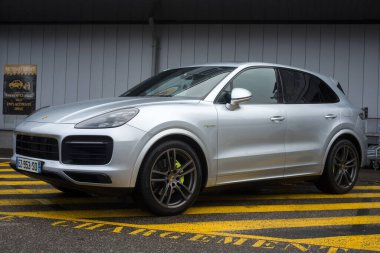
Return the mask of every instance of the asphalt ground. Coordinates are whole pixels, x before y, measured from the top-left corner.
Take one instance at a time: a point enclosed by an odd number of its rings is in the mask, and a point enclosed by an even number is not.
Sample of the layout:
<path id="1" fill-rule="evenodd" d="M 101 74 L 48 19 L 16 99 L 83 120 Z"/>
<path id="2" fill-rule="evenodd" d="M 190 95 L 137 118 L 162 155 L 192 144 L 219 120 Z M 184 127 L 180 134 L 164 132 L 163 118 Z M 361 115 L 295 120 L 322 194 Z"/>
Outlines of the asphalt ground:
<path id="1" fill-rule="evenodd" d="M 80 196 L 71 196 L 60 192 L 44 182 L 32 179 L 13 171 L 5 161 L 0 166 L 0 252 L 177 252 L 322 252 L 326 253 L 345 252 L 380 252 L 380 171 L 363 169 L 356 187 L 350 193 L 343 195 L 332 195 L 320 193 L 311 183 L 304 182 L 292 183 L 252 183 L 232 187 L 209 190 L 201 195 L 195 205 L 182 215 L 171 217 L 156 217 L 139 209 L 129 197 L 123 198 Z"/>

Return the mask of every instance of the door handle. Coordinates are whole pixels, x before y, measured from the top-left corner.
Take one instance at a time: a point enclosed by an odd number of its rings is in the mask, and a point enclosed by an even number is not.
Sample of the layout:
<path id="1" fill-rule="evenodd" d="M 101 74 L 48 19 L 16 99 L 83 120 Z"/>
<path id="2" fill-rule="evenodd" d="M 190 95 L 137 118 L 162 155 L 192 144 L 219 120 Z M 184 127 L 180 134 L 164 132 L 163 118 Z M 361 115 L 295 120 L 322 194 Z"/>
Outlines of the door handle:
<path id="1" fill-rule="evenodd" d="M 271 121 L 276 122 L 277 122 L 277 123 L 285 120 L 285 117 L 281 116 L 274 116 L 270 118 Z"/>
<path id="2" fill-rule="evenodd" d="M 326 120 L 327 119 L 334 119 L 338 116 L 335 114 L 328 114 L 324 116 Z"/>

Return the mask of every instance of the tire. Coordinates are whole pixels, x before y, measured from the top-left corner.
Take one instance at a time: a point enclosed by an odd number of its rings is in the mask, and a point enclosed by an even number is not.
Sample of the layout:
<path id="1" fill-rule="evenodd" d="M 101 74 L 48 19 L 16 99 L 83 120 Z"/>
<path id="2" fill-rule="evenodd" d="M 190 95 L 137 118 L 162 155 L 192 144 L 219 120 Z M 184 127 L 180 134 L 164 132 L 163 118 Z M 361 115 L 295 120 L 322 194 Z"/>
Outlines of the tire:
<path id="1" fill-rule="evenodd" d="M 136 202 L 155 214 L 161 216 L 167 216 L 180 214 L 190 207 L 194 202 L 199 194 L 202 182 L 201 168 L 201 164 L 194 150 L 187 144 L 180 141 L 172 140 L 160 144 L 154 147 L 148 154 L 140 170 L 136 187 L 135 198 Z"/>
<path id="2" fill-rule="evenodd" d="M 324 192 L 328 193 L 339 194 L 343 194 L 349 192 L 354 186 L 358 178 L 359 171 L 360 165 L 360 160 L 358 152 L 355 146 L 349 140 L 343 139 L 337 142 L 331 149 L 328 155 L 325 166 L 323 174 L 315 184 L 318 189 Z"/>
<path id="3" fill-rule="evenodd" d="M 77 196 L 87 196 L 88 194 L 82 191 L 77 190 L 73 189 L 60 186 L 55 185 L 51 185 L 55 188 L 64 193 L 68 195 Z"/>

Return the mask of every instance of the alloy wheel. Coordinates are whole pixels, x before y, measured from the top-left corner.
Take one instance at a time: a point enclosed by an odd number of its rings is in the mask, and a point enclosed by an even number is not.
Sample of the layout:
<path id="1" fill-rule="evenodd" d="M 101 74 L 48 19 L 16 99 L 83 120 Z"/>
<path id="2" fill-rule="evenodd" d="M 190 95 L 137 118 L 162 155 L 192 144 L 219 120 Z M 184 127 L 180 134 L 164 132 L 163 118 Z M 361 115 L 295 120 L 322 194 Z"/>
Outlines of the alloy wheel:
<path id="1" fill-rule="evenodd" d="M 176 148 L 172 148 L 166 150 L 160 154 L 153 164 L 150 175 L 150 188 L 153 196 L 160 205 L 166 208 L 176 208 L 186 203 L 194 193 L 197 183 L 197 171 L 195 163 L 189 153 L 182 149 Z"/>
<path id="2" fill-rule="evenodd" d="M 340 187 L 347 188 L 351 186 L 355 182 L 355 178 L 357 174 L 359 158 L 352 146 L 346 145 L 342 145 L 336 152 L 333 161 L 333 174 L 335 183 Z"/>

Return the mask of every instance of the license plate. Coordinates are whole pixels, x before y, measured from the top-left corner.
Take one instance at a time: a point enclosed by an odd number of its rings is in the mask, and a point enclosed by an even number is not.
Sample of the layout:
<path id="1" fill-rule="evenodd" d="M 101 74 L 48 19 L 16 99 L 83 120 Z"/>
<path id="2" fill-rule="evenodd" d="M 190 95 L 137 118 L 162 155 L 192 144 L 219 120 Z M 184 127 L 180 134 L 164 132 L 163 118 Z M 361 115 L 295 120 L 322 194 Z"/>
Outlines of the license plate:
<path id="1" fill-rule="evenodd" d="M 41 173 L 42 166 L 42 162 L 40 161 L 30 159 L 19 157 L 17 157 L 16 160 L 16 165 L 17 169 L 35 173 Z"/>

